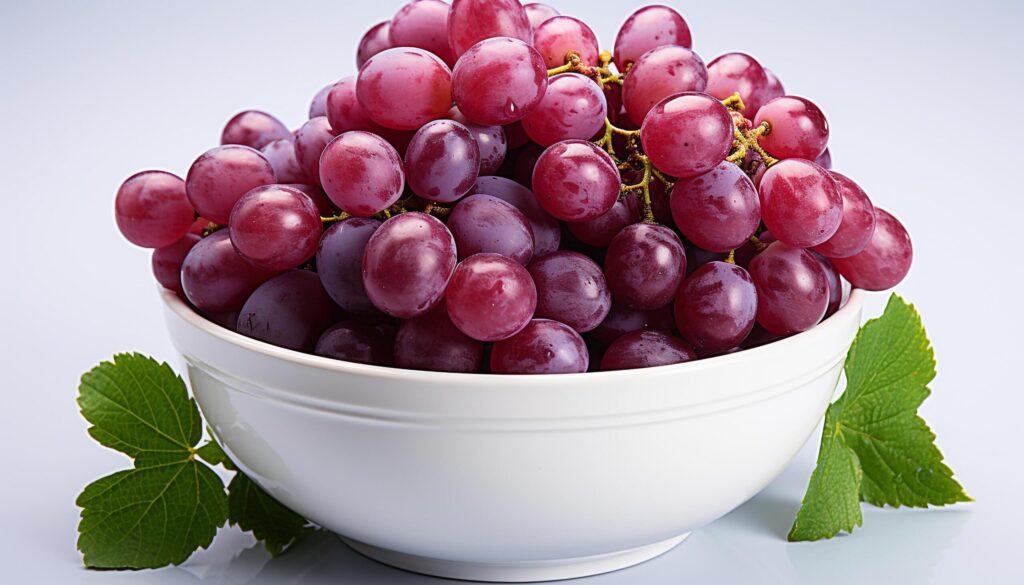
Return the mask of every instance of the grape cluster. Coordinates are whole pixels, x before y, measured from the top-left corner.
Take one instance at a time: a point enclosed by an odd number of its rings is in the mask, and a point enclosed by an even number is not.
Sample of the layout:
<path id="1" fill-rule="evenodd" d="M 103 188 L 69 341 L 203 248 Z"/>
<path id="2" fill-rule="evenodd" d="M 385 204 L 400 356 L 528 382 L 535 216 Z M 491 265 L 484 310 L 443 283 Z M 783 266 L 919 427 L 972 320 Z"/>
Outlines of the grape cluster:
<path id="1" fill-rule="evenodd" d="M 601 51 L 595 33 L 583 22 L 542 4 L 521 5 L 517 0 L 414 0 L 364 34 L 357 47 L 358 72 L 316 92 L 306 122 L 294 132 L 268 113 L 246 110 L 227 121 L 219 145 L 198 157 L 183 179 L 163 171 L 143 171 L 126 180 L 116 195 L 116 222 L 128 241 L 154 250 L 151 264 L 157 280 L 216 323 L 265 342 L 342 360 L 426 370 L 520 374 L 563 373 L 659 366 L 737 351 L 807 330 L 839 308 L 843 277 L 859 289 L 893 288 L 909 271 L 913 251 L 906 229 L 847 176 L 830 170 L 829 125 L 821 110 L 808 99 L 786 94 L 778 78 L 747 53 L 728 53 L 706 63 L 692 48 L 691 31 L 682 16 L 668 6 L 646 6 L 628 17 L 616 36 L 613 52 Z"/>

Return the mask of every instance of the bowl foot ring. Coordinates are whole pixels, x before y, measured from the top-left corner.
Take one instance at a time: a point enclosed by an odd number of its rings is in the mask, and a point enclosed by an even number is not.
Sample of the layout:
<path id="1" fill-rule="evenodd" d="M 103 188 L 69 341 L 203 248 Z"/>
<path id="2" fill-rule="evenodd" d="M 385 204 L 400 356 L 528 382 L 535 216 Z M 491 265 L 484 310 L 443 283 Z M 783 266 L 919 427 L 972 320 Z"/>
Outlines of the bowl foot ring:
<path id="1" fill-rule="evenodd" d="M 353 550 L 375 561 L 404 570 L 433 576 L 470 581 L 517 583 L 562 580 L 596 575 L 622 569 L 639 564 L 668 552 L 690 535 L 686 533 L 663 541 L 627 550 L 591 556 L 565 559 L 503 563 L 477 563 L 428 558 L 381 548 L 346 538 L 340 537 Z"/>

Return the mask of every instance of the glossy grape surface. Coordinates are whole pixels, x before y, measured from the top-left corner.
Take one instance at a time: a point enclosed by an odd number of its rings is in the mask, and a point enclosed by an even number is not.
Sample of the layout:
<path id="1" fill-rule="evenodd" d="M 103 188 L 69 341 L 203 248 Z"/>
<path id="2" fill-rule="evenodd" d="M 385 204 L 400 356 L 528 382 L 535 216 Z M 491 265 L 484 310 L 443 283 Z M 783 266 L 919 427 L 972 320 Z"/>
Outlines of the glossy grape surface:
<path id="1" fill-rule="evenodd" d="M 364 218 L 351 218 L 333 225 L 325 231 L 319 243 L 316 258 L 317 271 L 325 290 L 338 305 L 347 312 L 365 315 L 374 315 L 378 312 L 367 296 L 362 274 L 363 260 L 366 245 L 372 235 L 380 227 L 381 222 L 374 219 Z"/>
<path id="2" fill-rule="evenodd" d="M 189 201 L 199 214 L 217 223 L 226 224 L 234 205 L 245 193 L 254 188 L 275 183 L 277 180 L 270 162 L 258 151 L 247 146 L 235 145 L 227 145 L 214 148 L 201 155 L 191 166 L 186 177 L 186 189 Z"/>
<path id="3" fill-rule="evenodd" d="M 396 47 L 373 56 L 361 68 L 357 77 L 356 92 L 358 100 L 373 121 L 387 128 L 398 130 L 415 130 L 427 122 L 444 117 L 452 104 L 452 75 L 450 69 L 439 57 L 421 49 L 406 47 Z"/>
<path id="4" fill-rule="evenodd" d="M 583 65 L 594 66 L 598 64 L 599 47 L 596 36 L 591 28 L 579 19 L 568 16 L 555 16 L 543 22 L 534 32 L 533 45 L 544 59 L 547 68 L 555 68 L 565 64 L 567 55 L 570 51 L 575 51 L 580 57 Z"/>
<path id="5" fill-rule="evenodd" d="M 506 125 L 520 120 L 540 102 L 546 90 L 548 81 L 547 71 L 542 57 L 534 48 L 517 39 L 499 37 L 485 40 L 473 46 L 457 61 L 452 74 L 452 88 L 455 101 L 461 112 L 472 121 L 486 125 Z"/>
<path id="6" fill-rule="evenodd" d="M 234 144 L 248 146 L 257 150 L 276 140 L 290 140 L 292 136 L 291 132 L 280 120 L 265 112 L 254 110 L 249 110 L 238 113 L 228 121 L 222 132 L 221 145 Z"/>
<path id="7" fill-rule="evenodd" d="M 446 203 L 458 200 L 468 192 L 476 180 L 480 169 L 480 150 L 475 138 L 468 128 L 452 120 L 445 119 L 428 122 L 416 132 L 405 154 L 405 167 L 408 185 L 414 193 L 427 200 Z"/>
<path id="8" fill-rule="evenodd" d="M 388 31 L 390 46 L 395 47 L 414 47 L 428 51 L 439 57 L 450 67 L 454 65 L 454 57 L 448 43 L 448 20 L 450 9 L 449 3 L 440 0 L 414 0 L 403 5 L 391 20 Z"/>
<path id="9" fill-rule="evenodd" d="M 693 349 L 682 340 L 663 332 L 651 330 L 639 330 L 625 334 L 609 346 L 601 362 L 601 370 L 606 371 L 653 367 L 685 362 L 697 359 L 697 355 Z"/>
<path id="10" fill-rule="evenodd" d="M 335 138 L 336 134 L 326 117 L 318 117 L 309 120 L 298 129 L 295 140 L 295 151 L 296 159 L 306 176 L 306 182 L 320 184 L 321 180 L 320 173 L 320 160 L 326 146 Z"/>
<path id="11" fill-rule="evenodd" d="M 659 102 L 650 110 L 641 127 L 641 140 L 645 151 L 656 168 L 675 177 L 687 178 L 708 172 L 724 160 L 732 147 L 733 135 L 733 122 L 727 109 L 718 101 L 705 94 L 693 93 L 682 93 Z"/>
<path id="12" fill-rule="evenodd" d="M 316 274 L 305 270 L 291 270 L 274 277 L 257 287 L 246 301 L 239 314 L 236 332 L 275 345 L 299 351 L 312 352 L 320 336 L 337 315 L 337 309 L 324 291 Z"/>
<path id="13" fill-rule="evenodd" d="M 254 189 L 245 194 L 234 206 L 229 221 L 231 240 L 239 254 L 255 266 L 269 270 L 282 270 L 299 266 L 314 255 L 323 230 L 318 209 L 310 198 L 298 190 L 278 185 L 271 185 Z"/>
<path id="14" fill-rule="evenodd" d="M 535 35 L 538 27 L 544 22 L 550 18 L 561 15 L 556 9 L 546 4 L 540 3 L 526 3 L 524 9 Z"/>
<path id="15" fill-rule="evenodd" d="M 529 273 L 522 265 L 507 257 L 491 253 L 482 253 L 471 256 L 459 264 L 451 278 L 446 295 L 446 306 L 453 323 L 465 334 L 480 341 L 496 341 L 508 338 L 523 329 L 531 319 L 537 306 L 537 291 Z"/>
<path id="16" fill-rule="evenodd" d="M 541 207 L 533 192 L 512 180 L 495 176 L 480 176 L 469 193 L 474 194 L 485 194 L 494 196 L 511 204 L 524 214 L 530 223 L 534 241 L 534 256 L 539 257 L 559 249 L 561 238 L 561 229 L 559 223 Z"/>
<path id="17" fill-rule="evenodd" d="M 524 265 L 528 264 L 533 257 L 534 251 L 533 233 L 528 220 L 522 212 L 506 201 L 490 195 L 479 194 L 466 197 L 453 208 L 446 224 L 455 239 L 460 260 L 484 252 L 500 254 Z"/>
<path id="18" fill-rule="evenodd" d="M 522 120 L 523 129 L 532 140 L 542 146 L 549 146 L 557 142 L 571 139 L 588 140 L 603 129 L 607 113 L 607 105 L 604 93 L 594 81 L 577 73 L 563 73 L 549 78 L 546 92 L 540 102 Z"/>
<path id="19" fill-rule="evenodd" d="M 471 373 L 480 371 L 484 354 L 484 344 L 465 335 L 452 323 L 443 302 L 436 308 L 422 316 L 402 322 L 395 341 L 394 352 L 396 365 L 403 368 L 435 371 Z"/>
<path id="20" fill-rule="evenodd" d="M 255 267 L 239 255 L 230 241 L 228 229 L 222 229 L 210 235 L 194 245 L 185 258 L 182 264 L 182 288 L 188 300 L 201 311 L 212 313 L 225 313 L 239 310 L 253 290 L 276 273 Z"/>
<path id="21" fill-rule="evenodd" d="M 449 33 L 449 45 L 455 58 L 459 58 L 478 42 L 497 37 L 507 37 L 523 41 L 527 44 L 531 44 L 533 39 L 533 31 L 526 13 L 519 0 L 454 0 L 448 21 Z"/>
<path id="22" fill-rule="evenodd" d="M 307 174 L 298 162 L 294 143 L 292 139 L 282 139 L 273 141 L 264 146 L 261 151 L 272 167 L 278 183 L 282 184 L 295 183 L 302 183 L 308 180 Z"/>
<path id="23" fill-rule="evenodd" d="M 708 65 L 708 76 L 707 93 L 720 100 L 726 99 L 738 92 L 744 104 L 743 115 L 752 120 L 761 106 L 774 96 L 773 90 L 764 69 L 756 59 L 744 53 L 726 53 L 712 60 Z"/>
<path id="24" fill-rule="evenodd" d="M 391 47 L 389 36 L 390 21 L 385 21 L 377 24 L 372 27 L 364 34 L 359 43 L 357 48 L 356 59 L 357 67 L 360 68 L 373 56 Z"/>
<path id="25" fill-rule="evenodd" d="M 780 159 L 799 158 L 813 161 L 823 153 L 828 143 L 829 135 L 829 127 L 825 116 L 817 106 L 805 98 L 794 96 L 782 96 L 765 103 L 757 112 L 754 122 L 755 126 L 768 122 L 771 131 L 759 138 L 760 145 L 771 155 Z"/>
<path id="26" fill-rule="evenodd" d="M 314 353 L 326 357 L 353 362 L 385 366 L 391 366 L 394 362 L 394 344 L 396 333 L 394 326 L 385 324 L 378 324 L 361 321 L 343 321 L 328 328 L 317 341 Z"/>
<path id="27" fill-rule="evenodd" d="M 684 249 L 677 235 L 669 228 L 660 225 L 638 223 L 626 227 L 614 238 L 609 246 L 604 266 L 607 282 L 616 301 L 638 309 L 654 309 L 668 304 L 673 298 L 685 274 L 686 260 Z"/>
<path id="28" fill-rule="evenodd" d="M 779 241 L 771 244 L 751 260 L 748 270 L 757 290 L 757 321 L 766 331 L 784 335 L 804 331 L 816 325 L 824 316 L 829 300 L 829 287 L 825 273 L 818 261 L 807 251 Z"/>
<path id="29" fill-rule="evenodd" d="M 480 162 L 479 175 L 490 175 L 497 172 L 505 158 L 508 147 L 504 128 L 499 125 L 483 125 L 470 121 L 456 106 L 449 110 L 448 117 L 464 126 L 469 130 L 477 144 L 480 156 Z"/>
<path id="30" fill-rule="evenodd" d="M 829 292 L 828 303 L 826 308 L 825 319 L 837 311 L 841 304 L 843 291 L 842 290 L 842 283 L 839 273 L 832 264 L 829 259 L 814 251 L 810 251 L 811 255 L 816 259 L 821 266 L 828 282 Z"/>
<path id="31" fill-rule="evenodd" d="M 717 353 L 739 346 L 749 335 L 754 325 L 758 307 L 756 287 L 748 272 L 739 266 L 719 261 L 711 261 L 701 266 L 684 281 L 676 296 L 674 310 L 676 324 L 683 337 L 701 353 Z"/>
<path id="32" fill-rule="evenodd" d="M 568 251 L 559 251 L 534 260 L 528 268 L 536 287 L 538 298 L 536 312 L 536 317 L 552 319 L 568 325 L 580 333 L 593 330 L 605 319 L 611 307 L 611 297 L 603 271 L 593 260 L 579 253 Z"/>
<path id="33" fill-rule="evenodd" d="M 607 247 L 615 236 L 628 225 L 639 222 L 642 218 L 642 210 L 637 198 L 633 193 L 627 193 L 616 201 L 608 211 L 598 217 L 580 222 L 570 222 L 566 224 L 568 231 L 583 243 L 600 247 Z"/>
<path id="34" fill-rule="evenodd" d="M 763 176 L 759 187 L 762 213 L 766 227 L 779 240 L 796 247 L 809 247 L 822 244 L 835 234 L 843 218 L 843 201 L 836 184 L 829 172 L 807 160 L 791 159 L 782 161 L 767 169 Z"/>
<path id="35" fill-rule="evenodd" d="M 313 97 L 311 101 L 308 114 L 308 118 L 312 118 L 326 115 L 326 103 L 327 97 L 334 83 L 330 83 L 321 88 Z"/>
<path id="36" fill-rule="evenodd" d="M 143 171 L 128 178 L 119 188 L 115 197 L 115 219 L 119 229 L 126 239 L 136 245 L 148 248 L 158 248 L 172 244 L 180 239 L 188 232 L 194 221 L 195 212 L 187 194 L 185 181 L 175 175 L 162 171 Z"/>
<path id="37" fill-rule="evenodd" d="M 622 88 L 622 97 L 624 108 L 632 122 L 638 126 L 642 124 L 648 112 L 659 102 L 672 95 L 687 92 L 703 92 L 706 88 L 708 77 L 707 69 L 702 59 L 690 49 L 680 46 L 663 46 L 644 53 L 635 63 L 624 81 Z"/>
<path id="38" fill-rule="evenodd" d="M 886 211 L 876 207 L 875 212 L 876 219 L 874 233 L 864 249 L 851 257 L 832 259 L 833 266 L 855 287 L 867 290 L 878 291 L 890 289 L 900 283 L 909 271 L 913 257 L 913 248 L 909 235 L 904 227 L 896 218 Z"/>
<path id="39" fill-rule="evenodd" d="M 834 179 L 842 200 L 842 219 L 836 232 L 826 241 L 813 249 L 826 257 L 835 258 L 849 257 L 862 250 L 870 240 L 875 228 L 875 217 L 874 208 L 867 194 L 850 178 L 837 172 L 829 171 L 830 176 Z"/>
<path id="40" fill-rule="evenodd" d="M 396 150 L 381 137 L 367 132 L 354 131 L 342 134 L 329 143 L 324 150 L 320 162 L 320 177 L 324 189 L 330 199 L 343 210 L 357 217 L 367 217 L 375 214 L 395 203 L 404 191 L 405 175 L 402 162 Z"/>
<path id="41" fill-rule="evenodd" d="M 522 331 L 510 338 L 495 343 L 492 348 L 490 362 L 491 372 L 501 374 L 553 374 L 586 372 L 589 365 L 589 353 L 583 340 L 579 334 L 570 327 L 560 322 L 544 319 L 533 319 Z"/>
<path id="42" fill-rule="evenodd" d="M 151 266 L 154 276 L 160 285 L 167 289 L 182 294 L 181 271 L 182 263 L 190 250 L 201 239 L 199 235 L 188 233 L 174 243 L 155 249 L 151 258 Z"/>
<path id="43" fill-rule="evenodd" d="M 310 198 L 316 206 L 321 216 L 335 216 L 340 211 L 327 196 L 321 187 L 314 185 L 298 183 L 288 183 L 281 186 L 288 187 L 300 191 Z"/>
<path id="44" fill-rule="evenodd" d="M 642 8 L 634 12 L 623 24 L 618 31 L 614 46 L 614 61 L 620 71 L 624 71 L 629 63 L 634 62 L 649 50 L 666 45 L 676 45 L 688 48 L 692 47 L 692 37 L 689 27 L 681 15 L 671 8 L 661 5 L 655 5 Z"/>
<path id="45" fill-rule="evenodd" d="M 381 134 L 387 129 L 372 120 L 367 112 L 359 102 L 356 92 L 356 77 L 345 77 L 332 86 L 326 98 L 326 116 L 331 128 L 338 134 L 355 130 L 365 131 Z"/>
<path id="46" fill-rule="evenodd" d="M 619 172 L 613 159 L 604 151 L 591 142 L 579 140 L 570 140 L 557 143 L 545 150 L 538 160 L 533 172 L 533 189 L 542 207 L 552 216 L 565 221 L 584 221 L 598 217 L 611 209 L 618 197 L 621 185 Z"/>
<path id="47" fill-rule="evenodd" d="M 758 193 L 751 181 L 741 169 L 731 162 L 722 162 L 709 172 L 694 177 L 678 180 L 671 193 L 670 203 L 672 215 L 675 224 L 686 238 L 701 248 L 713 252 L 727 252 L 744 244 L 760 225 L 761 211 Z"/>

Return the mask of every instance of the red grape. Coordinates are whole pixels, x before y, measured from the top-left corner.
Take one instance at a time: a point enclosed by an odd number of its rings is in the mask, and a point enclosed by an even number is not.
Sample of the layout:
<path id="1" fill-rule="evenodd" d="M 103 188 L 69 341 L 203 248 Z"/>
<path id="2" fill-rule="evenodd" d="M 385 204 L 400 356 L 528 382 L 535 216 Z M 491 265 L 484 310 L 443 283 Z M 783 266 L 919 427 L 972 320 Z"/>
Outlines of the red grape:
<path id="1" fill-rule="evenodd" d="M 671 8 L 661 5 L 654 5 L 642 8 L 634 12 L 619 29 L 614 46 L 614 61 L 620 71 L 626 71 L 627 66 L 638 59 L 649 50 L 666 45 L 676 45 L 689 48 L 693 45 L 690 29 L 680 14 Z"/>
<path id="2" fill-rule="evenodd" d="M 162 171 L 143 171 L 128 178 L 120 187 L 115 197 L 115 219 L 119 229 L 126 239 L 138 246 L 149 248 L 157 248 L 169 245 L 181 239 L 191 229 L 195 216 L 195 212 L 187 194 L 185 182 L 178 176 Z"/>
<path id="3" fill-rule="evenodd" d="M 782 96 L 765 103 L 757 112 L 754 122 L 757 127 L 766 121 L 771 130 L 759 138 L 759 143 L 769 154 L 780 159 L 798 158 L 813 161 L 825 151 L 829 137 L 829 129 L 827 120 L 819 108 L 807 99 L 795 96 Z"/>
<path id="4" fill-rule="evenodd" d="M 534 319 L 521 331 L 512 337 L 495 343 L 492 348 L 490 361 L 491 371 L 498 374 L 554 374 L 587 372 L 589 364 L 589 355 L 585 343 L 578 333 L 570 327 L 560 322 L 544 319 Z"/>
<path id="5" fill-rule="evenodd" d="M 843 218 L 843 201 L 836 184 L 828 172 L 810 161 L 799 159 L 788 159 L 768 168 L 761 179 L 760 190 L 761 207 L 765 225 L 778 240 L 796 247 L 809 247 L 822 244 L 835 234 Z"/>
<path id="6" fill-rule="evenodd" d="M 489 175 L 495 173 L 501 166 L 507 151 L 507 144 L 505 130 L 501 125 L 482 125 L 471 121 L 455 106 L 449 110 L 448 117 L 466 127 L 472 134 L 477 144 L 480 155 L 479 175 Z"/>
<path id="7" fill-rule="evenodd" d="M 319 338 L 337 314 L 337 309 L 324 291 L 316 274 L 305 270 L 290 270 L 272 278 L 256 288 L 246 301 L 239 314 L 236 330 L 242 334 L 275 345 L 299 351 L 312 352 Z"/>
<path id="8" fill-rule="evenodd" d="M 675 322 L 682 336 L 702 353 L 717 353 L 739 346 L 747 337 L 754 326 L 758 303 L 756 287 L 748 272 L 739 266 L 719 261 L 712 261 L 701 266 L 683 282 L 677 293 L 675 301 Z"/>
<path id="9" fill-rule="evenodd" d="M 293 183 L 289 184 L 281 184 L 283 186 L 298 190 L 310 198 L 316 206 L 321 216 L 335 216 L 339 211 L 332 201 L 327 197 L 322 188 L 316 185 L 312 185 L 299 183 Z"/>
<path id="10" fill-rule="evenodd" d="M 614 238 L 609 246 L 604 266 L 604 271 L 613 296 L 617 301 L 638 309 L 653 309 L 666 305 L 672 300 L 685 273 L 686 261 L 684 249 L 677 235 L 669 228 L 660 225 L 637 223 L 626 227 Z"/>
<path id="11" fill-rule="evenodd" d="M 600 131 L 604 126 L 607 115 L 607 105 L 604 93 L 594 81 L 578 73 L 563 73 L 549 78 L 547 89 L 540 103 L 522 119 L 522 126 L 526 133 L 533 141 L 542 146 L 549 146 L 560 141 L 573 139 L 588 140 Z"/>
<path id="12" fill-rule="evenodd" d="M 467 197 L 458 203 L 452 210 L 446 223 L 455 240 L 460 260 L 476 254 L 486 252 L 500 254 L 524 265 L 529 263 L 534 253 L 534 244 L 532 230 L 528 221 L 524 214 L 509 203 L 491 195 L 478 194 Z"/>
<path id="13" fill-rule="evenodd" d="M 449 67 L 453 65 L 455 60 L 448 43 L 448 22 L 450 6 L 442 0 L 413 0 L 404 5 L 391 20 L 389 28 L 389 42 L 392 47 L 413 47 L 426 50 L 441 58 Z"/>
<path id="14" fill-rule="evenodd" d="M 267 144 L 260 150 L 272 167 L 278 182 L 283 184 L 292 183 L 302 183 L 307 180 L 308 176 L 297 160 L 295 145 L 292 139 L 279 139 Z"/>
<path id="15" fill-rule="evenodd" d="M 309 120 L 300 127 L 296 134 L 295 147 L 296 160 L 302 168 L 309 182 L 320 184 L 320 160 L 326 146 L 335 138 L 336 134 L 326 117 L 318 117 Z"/>
<path id="16" fill-rule="evenodd" d="M 729 98 L 735 93 L 739 93 L 745 107 L 742 112 L 746 118 L 753 119 L 758 110 L 775 94 L 764 69 L 756 59 L 744 53 L 726 53 L 712 60 L 708 65 L 708 77 L 707 92 L 716 98 L 722 100 Z"/>
<path id="17" fill-rule="evenodd" d="M 878 291 L 889 289 L 900 283 L 909 271 L 913 256 L 913 247 L 909 236 L 905 228 L 894 216 L 876 206 L 875 211 L 875 229 L 870 240 L 864 249 L 850 257 L 832 259 L 832 264 L 855 287 L 867 290 Z"/>
<path id="18" fill-rule="evenodd" d="M 457 60 L 472 47 L 483 40 L 498 37 L 508 37 L 523 41 L 527 44 L 532 44 L 532 28 L 525 11 L 518 0 L 454 0 L 448 21 L 449 46 Z"/>
<path id="19" fill-rule="evenodd" d="M 842 200 L 842 219 L 836 232 L 825 242 L 813 248 L 826 257 L 835 258 L 849 257 L 862 250 L 870 240 L 875 228 L 875 217 L 874 208 L 866 193 L 852 180 L 838 172 L 830 171 L 830 176 L 834 179 Z"/>
<path id="20" fill-rule="evenodd" d="M 406 47 L 396 47 L 373 56 L 361 68 L 357 77 L 356 92 L 358 100 L 373 121 L 385 127 L 398 130 L 415 130 L 427 122 L 444 117 L 452 104 L 452 74 L 447 65 L 437 56 L 422 49 Z"/>
<path id="21" fill-rule="evenodd" d="M 383 134 L 384 127 L 371 120 L 368 113 L 359 102 L 356 92 L 356 77 L 345 77 L 332 86 L 326 98 L 326 116 L 329 124 L 335 132 L 340 133 L 356 130 Z"/>
<path id="22" fill-rule="evenodd" d="M 456 328 L 449 317 L 443 302 L 433 310 L 422 316 L 402 322 L 395 341 L 394 350 L 395 363 L 398 367 L 423 370 L 472 373 L 480 370 L 484 352 L 484 344 L 467 336 Z"/>
<path id="23" fill-rule="evenodd" d="M 199 214 L 221 224 L 227 224 L 233 205 L 248 191 L 259 186 L 274 184 L 277 180 L 270 162 L 258 151 L 247 146 L 235 145 L 227 145 L 214 148 L 201 155 L 191 166 L 186 177 L 186 189 L 189 201 Z"/>
<path id="24" fill-rule="evenodd" d="M 159 284 L 165 288 L 181 294 L 183 292 L 181 278 L 181 269 L 184 259 L 195 244 L 202 238 L 198 235 L 189 233 L 174 243 L 155 249 L 151 258 L 151 267 L 154 275 Z"/>
<path id="25" fill-rule="evenodd" d="M 388 208 L 398 200 L 404 190 L 405 176 L 401 159 L 396 150 L 381 137 L 367 132 L 353 131 L 342 134 L 330 142 L 323 151 L 320 161 L 320 176 L 325 191 L 330 199 L 343 210 L 355 216 L 368 217 Z"/>
<path id="26" fill-rule="evenodd" d="M 278 185 L 270 185 L 251 190 L 236 203 L 232 211 L 229 222 L 231 240 L 239 254 L 255 266 L 269 270 L 281 270 L 297 267 L 315 254 L 322 231 L 322 226 L 318 209 L 310 198 L 298 190 Z"/>
<path id="27" fill-rule="evenodd" d="M 362 272 L 364 253 L 368 241 L 381 224 L 378 220 L 363 218 L 350 218 L 333 225 L 325 231 L 320 241 L 316 255 L 316 262 L 318 273 L 325 290 L 340 307 L 348 312 L 365 315 L 377 315 L 377 310 L 366 294 Z"/>
<path id="28" fill-rule="evenodd" d="M 727 252 L 744 244 L 760 225 L 761 213 L 759 198 L 752 182 L 740 168 L 730 162 L 723 162 L 705 174 L 677 181 L 671 193 L 670 204 L 675 224 L 686 238 L 702 249 L 714 252 Z"/>
<path id="29" fill-rule="evenodd" d="M 757 288 L 757 322 L 767 331 L 783 335 L 804 331 L 816 325 L 824 316 L 829 300 L 829 287 L 825 272 L 820 263 L 807 251 L 779 241 L 771 244 L 752 259 L 749 265 L 749 273 Z"/>
<path id="30" fill-rule="evenodd" d="M 648 112 L 659 102 L 672 95 L 687 92 L 704 92 L 709 77 L 704 63 L 696 53 L 687 48 L 679 46 L 662 46 L 646 52 L 637 60 L 624 81 L 622 88 L 622 98 L 625 109 L 631 120 L 638 126 L 642 124 Z"/>
<path id="31" fill-rule="evenodd" d="M 766 67 L 762 67 L 767 80 L 767 84 L 762 94 L 764 101 L 761 103 L 765 103 L 786 94 L 783 85 L 777 76 L 770 70 Z"/>
<path id="32" fill-rule="evenodd" d="M 557 143 L 546 149 L 537 162 L 533 172 L 533 189 L 542 207 L 553 216 L 564 221 L 582 221 L 596 218 L 607 212 L 613 206 L 619 195 L 621 182 L 619 172 L 615 162 L 607 153 L 593 143 L 582 140 L 568 140 Z"/>
<path id="33" fill-rule="evenodd" d="M 373 26 L 363 35 L 358 46 L 356 57 L 357 67 L 360 68 L 373 56 L 391 47 L 389 36 L 390 21 L 384 21 Z"/>
<path id="34" fill-rule="evenodd" d="M 520 40 L 506 37 L 486 39 L 473 46 L 457 61 L 452 74 L 452 87 L 455 101 L 461 112 L 471 120 L 484 125 L 506 125 L 520 120 L 539 103 L 545 92 L 548 81 L 547 71 L 542 57 L 534 48 Z"/>
<path id="35" fill-rule="evenodd" d="M 531 27 L 535 34 L 538 27 L 547 20 L 560 14 L 556 9 L 548 5 L 541 3 L 529 3 L 524 5 L 524 9 L 530 23 Z"/>
<path id="36" fill-rule="evenodd" d="M 644 329 L 651 329 L 668 333 L 675 333 L 674 318 L 670 304 L 651 310 L 641 310 L 632 308 L 620 303 L 613 302 L 611 309 L 602 323 L 587 336 L 601 345 L 609 345 L 622 336 L 629 332 Z"/>
<path id="37" fill-rule="evenodd" d="M 385 366 L 391 366 L 394 361 L 394 342 L 396 335 L 394 326 L 386 324 L 378 324 L 360 321 L 343 321 L 330 327 L 324 332 L 316 343 L 314 353 L 325 357 L 352 362 Z"/>
<path id="38" fill-rule="evenodd" d="M 592 246 L 607 247 L 615 236 L 626 226 L 641 221 L 642 217 L 642 211 L 636 196 L 632 193 L 628 193 L 619 198 L 607 212 L 595 218 L 580 222 L 570 222 L 565 225 L 570 233 L 582 242 Z"/>
<path id="39" fill-rule="evenodd" d="M 221 145 L 234 144 L 248 146 L 257 150 L 261 149 L 269 143 L 276 140 L 292 140 L 292 134 L 285 125 L 273 116 L 262 111 L 248 110 L 237 114 L 229 120 L 222 132 Z"/>
<path id="40" fill-rule="evenodd" d="M 682 93 L 665 99 L 654 106 L 644 120 L 641 130 L 641 139 L 644 150 L 656 168 L 671 175 L 682 178 L 691 177 L 710 171 L 727 157 L 733 143 L 733 123 L 730 114 L 722 103 L 705 94 L 695 93 Z"/>
<path id="41" fill-rule="evenodd" d="M 598 65 L 599 50 L 597 38 L 592 29 L 586 24 L 580 20 L 569 16 L 555 16 L 545 21 L 534 30 L 533 45 L 542 56 L 548 68 L 555 68 L 565 64 L 567 55 L 570 51 L 576 52 L 580 57 L 582 64 L 589 66 Z"/>
<path id="42" fill-rule="evenodd" d="M 428 122 L 418 130 L 410 143 L 405 156 L 405 166 L 409 187 L 414 193 L 427 200 L 447 203 L 455 201 L 464 196 L 474 184 L 480 168 L 480 153 L 478 145 L 469 129 L 456 121 L 445 119 Z"/>
<path id="43" fill-rule="evenodd" d="M 556 320 L 569 326 L 581 333 L 593 330 L 605 319 L 611 307 L 611 297 L 604 274 L 594 261 L 579 253 L 568 251 L 559 251 L 534 260 L 528 268 L 537 289 L 537 301 L 536 316 Z"/>
<path id="44" fill-rule="evenodd" d="M 327 109 L 326 103 L 328 94 L 334 85 L 334 83 L 330 83 L 323 87 L 315 94 L 310 103 L 308 119 L 311 119 L 315 117 L 326 115 Z"/>
<path id="45" fill-rule="evenodd" d="M 530 322 L 537 305 L 537 291 L 529 273 L 522 265 L 507 257 L 491 253 L 481 253 L 469 257 L 458 265 L 453 274 L 446 293 L 446 306 L 453 323 L 465 334 L 480 341 L 496 341 L 508 338 L 521 330 Z"/>
<path id="46" fill-rule="evenodd" d="M 696 360 L 698 356 L 691 347 L 681 340 L 663 332 L 651 330 L 639 330 L 625 334 L 610 345 L 604 355 L 600 369 L 606 371 L 662 366 Z"/>
<path id="47" fill-rule="evenodd" d="M 493 176 L 481 176 L 477 180 L 469 194 L 485 194 L 494 196 L 511 204 L 524 214 L 530 224 L 534 240 L 534 256 L 539 257 L 558 250 L 560 245 L 561 235 L 559 222 L 549 215 L 540 205 L 535 196 L 529 189 L 509 179 Z"/>
<path id="48" fill-rule="evenodd" d="M 231 243 L 228 229 L 217 231 L 196 243 L 189 252 L 182 263 L 182 288 L 188 300 L 201 311 L 212 313 L 225 313 L 239 310 L 253 290 L 272 276 L 274 272 L 257 268 L 240 256 Z"/>
<path id="49" fill-rule="evenodd" d="M 816 252 L 810 251 L 811 255 L 819 262 L 825 274 L 829 289 L 829 294 L 828 303 L 825 314 L 825 318 L 831 315 L 837 311 L 841 303 L 843 294 L 842 285 L 839 274 L 835 268 L 827 258 Z"/>

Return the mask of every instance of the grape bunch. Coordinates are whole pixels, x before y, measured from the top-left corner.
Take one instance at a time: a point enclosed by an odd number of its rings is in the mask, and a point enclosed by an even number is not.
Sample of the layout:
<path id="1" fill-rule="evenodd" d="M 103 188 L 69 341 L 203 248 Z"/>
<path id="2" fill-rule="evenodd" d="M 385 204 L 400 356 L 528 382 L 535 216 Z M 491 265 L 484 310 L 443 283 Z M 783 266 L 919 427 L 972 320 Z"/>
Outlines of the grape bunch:
<path id="1" fill-rule="evenodd" d="M 154 249 L 151 266 L 159 284 L 182 295 L 198 312 L 228 329 L 279 346 L 352 362 L 437 371 L 509 374 L 567 373 L 658 366 L 740 351 L 810 329 L 840 307 L 844 279 L 861 290 L 884 290 L 898 284 L 909 271 L 913 252 L 907 230 L 847 176 L 831 170 L 828 121 L 814 102 L 786 93 L 778 77 L 747 53 L 727 53 L 706 63 L 692 48 L 691 30 L 682 16 L 668 6 L 646 6 L 626 18 L 610 52 L 602 50 L 589 25 L 543 4 L 503 0 L 414 0 L 364 34 L 356 49 L 357 73 L 320 89 L 311 102 L 308 120 L 294 131 L 268 113 L 246 110 L 227 121 L 219 145 L 197 157 L 184 179 L 164 171 L 143 171 L 127 179 L 116 194 L 116 223 L 129 242 Z"/>

